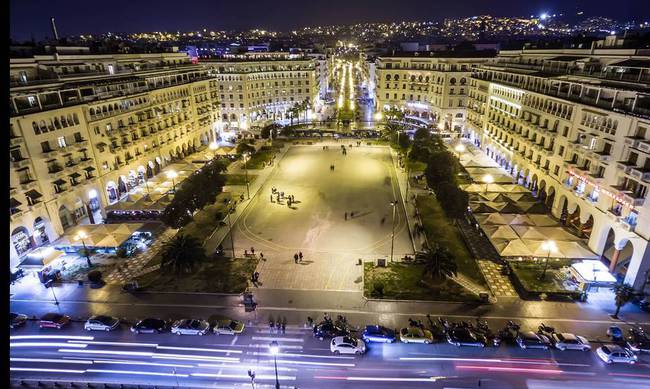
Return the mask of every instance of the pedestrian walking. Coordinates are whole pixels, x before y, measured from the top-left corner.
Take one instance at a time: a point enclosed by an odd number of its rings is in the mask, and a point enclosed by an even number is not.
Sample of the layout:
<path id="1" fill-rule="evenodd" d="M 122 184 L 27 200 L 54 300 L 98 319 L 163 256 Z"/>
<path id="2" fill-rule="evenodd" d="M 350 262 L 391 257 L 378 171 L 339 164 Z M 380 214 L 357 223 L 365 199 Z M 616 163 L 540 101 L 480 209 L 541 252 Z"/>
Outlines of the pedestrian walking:
<path id="1" fill-rule="evenodd" d="M 251 246 L 250 251 L 251 249 L 251 254 L 254 255 L 255 251 L 253 246 Z"/>
<path id="2" fill-rule="evenodd" d="M 247 257 L 248 257 L 248 252 L 246 249 L 244 252 L 244 256 Z"/>
<path id="3" fill-rule="evenodd" d="M 301 262 L 303 258 L 303 253 L 300 251 L 298 255 L 299 255 L 299 258 Z"/>
<path id="4" fill-rule="evenodd" d="M 294 260 L 297 265 L 298 262 L 298 254 L 294 254 Z"/>
<path id="5" fill-rule="evenodd" d="M 354 216 L 354 212 L 350 212 L 350 217 L 353 218 Z"/>
<path id="6" fill-rule="evenodd" d="M 274 322 L 271 318 L 269 324 L 269 332 L 271 335 L 274 331 Z"/>
<path id="7" fill-rule="evenodd" d="M 349 219 L 348 218 L 348 214 L 346 211 L 344 215 L 345 220 Z"/>
<path id="8" fill-rule="evenodd" d="M 385 219 L 387 218 L 383 217 L 382 218 L 380 223 L 383 225 L 385 223 Z"/>
<path id="9" fill-rule="evenodd" d="M 286 332 L 286 322 L 283 321 L 282 324 L 282 334 L 285 334 Z"/>
<path id="10" fill-rule="evenodd" d="M 254 278 L 256 283 L 259 279 L 259 274 L 260 276 L 259 272 L 255 271 L 254 274 Z"/>
<path id="11" fill-rule="evenodd" d="M 273 203 L 274 203 L 273 198 L 273 194 L 271 194 L 270 197 L 270 202 Z"/>
<path id="12" fill-rule="evenodd" d="M 260 259 L 263 260 L 264 260 L 264 257 L 262 252 L 260 252 Z"/>

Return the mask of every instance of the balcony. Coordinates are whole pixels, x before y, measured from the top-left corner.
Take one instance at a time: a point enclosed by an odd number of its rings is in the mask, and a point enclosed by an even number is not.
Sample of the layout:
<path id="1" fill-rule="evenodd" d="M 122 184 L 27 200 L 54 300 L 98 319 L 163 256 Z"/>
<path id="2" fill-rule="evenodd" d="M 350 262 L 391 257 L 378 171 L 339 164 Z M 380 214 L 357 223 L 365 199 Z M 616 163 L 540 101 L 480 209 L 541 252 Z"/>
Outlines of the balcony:
<path id="1" fill-rule="evenodd" d="M 84 139 L 83 140 L 79 140 L 74 143 L 74 147 L 78 150 L 82 148 L 87 148 L 89 145 L 89 141 Z"/>
<path id="2" fill-rule="evenodd" d="M 641 206 L 645 203 L 645 198 L 641 197 L 637 197 L 637 195 L 633 193 L 627 192 L 622 194 L 624 195 L 623 196 L 624 200 L 635 206 Z"/>
<path id="3" fill-rule="evenodd" d="M 29 159 L 25 158 L 20 160 L 14 161 L 11 162 L 13 168 L 18 169 L 28 166 L 29 166 Z"/>
<path id="4" fill-rule="evenodd" d="M 631 168 L 635 167 L 637 165 L 634 163 L 632 163 L 628 161 L 617 161 L 616 164 L 617 169 L 621 170 L 624 173 L 629 174 Z"/>
<path id="5" fill-rule="evenodd" d="M 650 169 L 648 169 L 640 167 L 632 167 L 629 172 L 628 174 L 636 179 L 646 181 L 646 182 L 650 180 Z"/>
<path id="6" fill-rule="evenodd" d="M 50 158 L 56 156 L 59 152 L 59 150 L 48 150 L 42 152 L 44 158 Z"/>
<path id="7" fill-rule="evenodd" d="M 650 154 L 650 142 L 644 140 L 644 141 L 639 142 L 637 149 L 645 153 Z"/>
<path id="8" fill-rule="evenodd" d="M 28 179 L 30 180 L 27 180 L 20 182 L 21 189 L 25 191 L 35 188 L 37 184 L 38 183 L 34 180 Z"/>
<path id="9" fill-rule="evenodd" d="M 624 141 L 625 145 L 636 148 L 638 146 L 639 142 L 640 139 L 635 137 L 626 137 Z"/>
<path id="10" fill-rule="evenodd" d="M 22 144 L 24 142 L 24 138 L 21 136 L 12 136 L 14 137 L 10 137 L 10 146 L 14 146 Z"/>
<path id="11" fill-rule="evenodd" d="M 619 217 L 618 220 L 618 222 L 621 227 L 627 231 L 632 232 L 633 232 L 636 226 L 636 224 L 631 224 L 627 217 Z"/>

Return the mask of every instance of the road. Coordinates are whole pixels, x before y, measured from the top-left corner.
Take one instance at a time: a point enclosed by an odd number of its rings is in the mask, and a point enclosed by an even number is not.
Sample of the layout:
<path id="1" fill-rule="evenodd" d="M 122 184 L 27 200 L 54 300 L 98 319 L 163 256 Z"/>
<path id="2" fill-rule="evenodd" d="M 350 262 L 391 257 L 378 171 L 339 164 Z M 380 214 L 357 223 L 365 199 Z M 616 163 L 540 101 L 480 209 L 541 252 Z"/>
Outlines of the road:
<path id="1" fill-rule="evenodd" d="M 248 327 L 242 335 L 177 336 L 169 334 L 132 334 L 125 325 L 113 332 L 85 332 L 81 323 L 73 323 L 63 330 L 41 329 L 33 322 L 12 332 L 10 355 L 11 379 L 26 379 L 95 382 L 213 388 L 251 387 L 248 370 L 255 372 L 257 388 L 273 386 L 275 381 L 273 360 L 267 347 L 274 339 L 281 347 L 277 357 L 278 377 L 282 388 L 352 387 L 357 388 L 375 387 L 388 388 L 426 387 L 439 388 L 477 388 L 480 382 L 480 388 L 541 388 L 560 387 L 587 388 L 612 388 L 626 385 L 636 388 L 650 388 L 650 355 L 641 355 L 638 365 L 604 365 L 593 352 L 526 350 L 503 345 L 499 348 L 457 348 L 446 343 L 428 345 L 406 344 L 371 344 L 365 356 L 332 355 L 327 342 L 314 339 L 309 328 L 289 324 L 285 334 L 270 334 L 267 327 Z"/>

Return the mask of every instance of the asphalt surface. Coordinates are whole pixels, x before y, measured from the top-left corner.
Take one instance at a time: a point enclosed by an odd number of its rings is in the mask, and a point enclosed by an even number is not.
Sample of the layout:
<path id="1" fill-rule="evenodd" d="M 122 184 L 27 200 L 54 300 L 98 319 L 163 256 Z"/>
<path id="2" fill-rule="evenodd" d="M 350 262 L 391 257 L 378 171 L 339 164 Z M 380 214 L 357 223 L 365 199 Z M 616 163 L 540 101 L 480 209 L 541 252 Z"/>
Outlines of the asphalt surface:
<path id="1" fill-rule="evenodd" d="M 177 336 L 170 334 L 132 334 L 125 323 L 114 332 L 85 332 L 81 323 L 74 323 L 62 330 L 40 329 L 35 321 L 22 328 L 12 330 L 10 358 L 12 380 L 29 379 L 94 382 L 212 388 L 253 387 L 247 371 L 254 371 L 256 387 L 273 387 L 275 380 L 274 360 L 269 351 L 269 343 L 275 339 L 281 347 L 277 357 L 278 379 L 282 388 L 302 388 L 339 387 L 362 388 L 376 387 L 387 388 L 427 387 L 438 388 L 548 388 L 555 387 L 594 388 L 615 388 L 624 385 L 635 388 L 650 388 L 650 355 L 641 355 L 637 365 L 606 365 L 592 352 L 523 349 L 504 345 L 498 348 L 456 347 L 443 342 L 430 345 L 408 344 L 370 344 L 368 352 L 362 356 L 333 355 L 329 349 L 329 342 L 314 339 L 309 328 L 289 324 L 285 334 L 272 334 L 266 326 L 247 327 L 242 335 Z"/>

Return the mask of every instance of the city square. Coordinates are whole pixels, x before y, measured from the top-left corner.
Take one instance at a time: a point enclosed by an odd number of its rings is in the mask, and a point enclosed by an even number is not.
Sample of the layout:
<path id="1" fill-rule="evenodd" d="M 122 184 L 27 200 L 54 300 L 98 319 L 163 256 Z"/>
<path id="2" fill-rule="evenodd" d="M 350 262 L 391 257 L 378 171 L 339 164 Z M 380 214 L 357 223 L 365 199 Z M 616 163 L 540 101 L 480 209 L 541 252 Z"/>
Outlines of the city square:
<path id="1" fill-rule="evenodd" d="M 503 0 L 488 4 L 474 0 L 447 4 L 409 0 L 399 6 L 385 0 L 364 4 L 249 0 L 247 4 L 190 0 L 180 6 L 167 0 L 134 2 L 118 0 L 103 7 L 17 0 L 10 2 L 9 109 L 9 355 L 6 388 L 374 388 L 506 389 L 650 387 L 650 202 L 650 7 L 638 0 L 623 0 L 615 7 L 603 1 L 533 4 Z"/>

